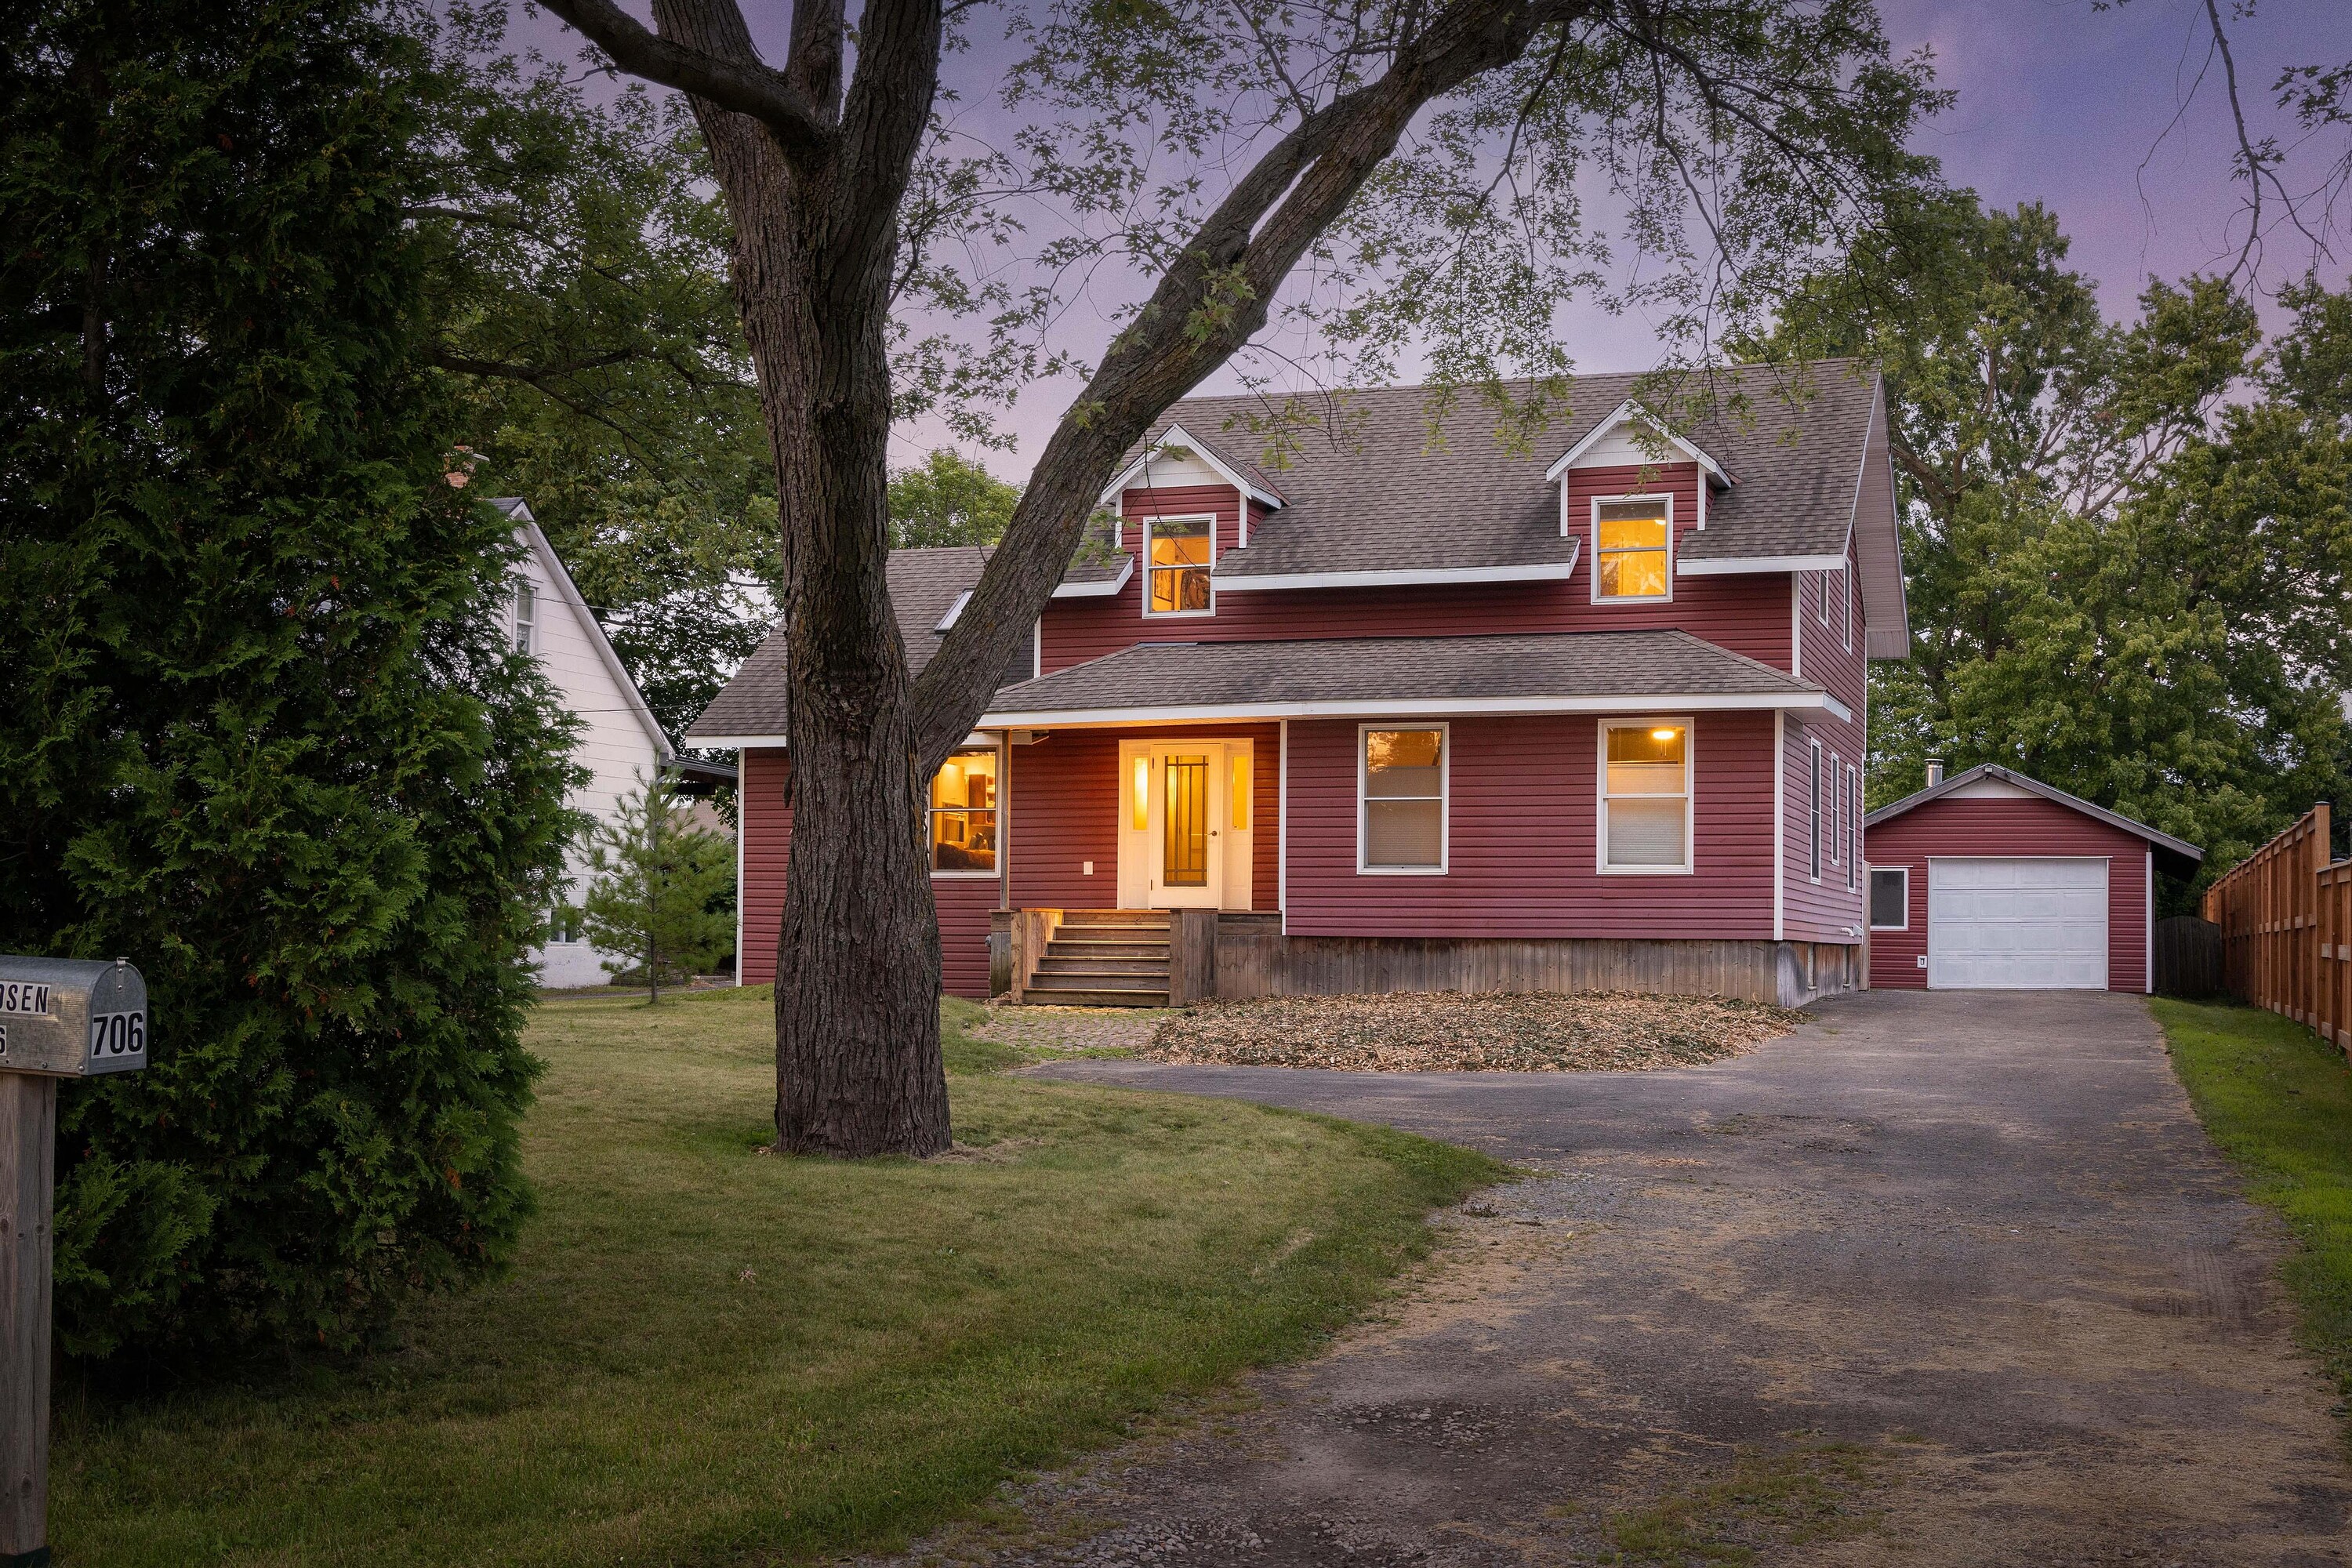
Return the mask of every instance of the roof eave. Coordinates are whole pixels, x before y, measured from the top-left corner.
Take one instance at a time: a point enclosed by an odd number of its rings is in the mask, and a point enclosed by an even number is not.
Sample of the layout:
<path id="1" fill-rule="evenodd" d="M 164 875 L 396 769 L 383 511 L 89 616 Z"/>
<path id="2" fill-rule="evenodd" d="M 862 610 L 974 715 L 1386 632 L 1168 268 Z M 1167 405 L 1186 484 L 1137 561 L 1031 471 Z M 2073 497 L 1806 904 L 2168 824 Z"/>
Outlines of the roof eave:
<path id="1" fill-rule="evenodd" d="M 2192 868 L 2202 862 L 2202 849 L 2034 778 L 1997 764 L 1979 764 L 1865 815 L 1866 829 L 1946 797 L 1977 780 L 1990 778 L 2017 786 L 2051 802 L 2071 808 L 2146 840 L 2154 847 L 2187 859 Z"/>
<path id="2" fill-rule="evenodd" d="M 1123 553 L 1118 575 L 1113 579 L 1093 582 L 1063 582 L 1055 588 L 1051 596 L 1057 599 L 1114 596 L 1122 590 L 1133 574 L 1135 561 L 1132 555 Z"/>
<path id="3" fill-rule="evenodd" d="M 1763 693 L 1651 693 L 1607 696 L 1390 699 L 1318 700 L 1281 700 L 1247 702 L 1184 704 L 1155 703 L 1083 709 L 1021 710 L 1013 707 L 984 713 L 974 726 L 980 730 L 1100 728 L 1145 723 L 1203 723 L 1316 718 L 1414 719 L 1629 713 L 1762 711 L 1820 712 L 1850 716 L 1843 704 L 1823 690 Z"/>
<path id="4" fill-rule="evenodd" d="M 1556 482 L 1607 434 L 1630 419 L 1637 418 L 1647 424 L 1727 489 L 1735 482 L 1717 460 L 1694 443 L 1676 433 L 1634 400 L 1622 402 L 1549 468 L 1545 476 L 1547 482 Z"/>
<path id="5" fill-rule="evenodd" d="M 1249 499 L 1276 510 L 1286 505 L 1284 499 L 1254 483 L 1216 453 L 1208 444 L 1190 436 L 1180 425 L 1171 425 L 1105 489 L 1099 499 L 1100 504 L 1115 505 L 1123 492 L 1133 486 L 1138 474 L 1146 472 L 1154 455 L 1171 446 L 1181 446 L 1198 455 L 1203 462 Z"/>
<path id="6" fill-rule="evenodd" d="M 1420 568 L 1366 571 L 1212 574 L 1217 589 L 1223 593 L 1533 582 L 1563 580 L 1572 575 L 1578 563 L 1579 543 L 1572 540 L 1566 561 L 1495 566 L 1439 569 Z"/>

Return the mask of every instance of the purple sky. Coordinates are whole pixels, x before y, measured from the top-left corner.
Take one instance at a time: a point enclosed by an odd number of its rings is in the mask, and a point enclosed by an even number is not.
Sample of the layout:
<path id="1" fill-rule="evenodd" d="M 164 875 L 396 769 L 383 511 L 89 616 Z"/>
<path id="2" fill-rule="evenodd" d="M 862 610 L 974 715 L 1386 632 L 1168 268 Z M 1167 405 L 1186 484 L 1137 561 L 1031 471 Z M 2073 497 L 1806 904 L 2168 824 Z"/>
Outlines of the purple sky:
<path id="1" fill-rule="evenodd" d="M 1939 81 L 1958 92 L 1955 108 L 1919 132 L 1916 147 L 1940 159 L 1952 184 L 1972 185 L 1995 206 L 2038 199 L 2053 208 L 2073 241 L 2072 262 L 2098 280 L 2107 313 L 2125 316 L 2147 276 L 2175 278 L 2234 256 L 2241 195 L 2229 177 L 2231 142 L 2218 61 L 2188 110 L 2173 122 L 2209 53 L 2203 0 L 2130 0 L 2118 9 L 2095 11 L 2093 0 L 1878 0 L 1896 49 L 1931 48 Z M 2337 64 L 2352 54 L 2352 0 L 2262 0 L 2254 16 L 2231 22 L 2241 89 L 2257 130 L 2292 131 L 2270 107 L 2270 85 L 2284 64 Z M 1654 362 L 1655 340 L 1638 318 L 1609 318 L 1597 311 L 1570 324 L 1570 347 L 1584 370 L 1635 369 Z M 987 455 L 989 467 L 1010 479 L 1025 474 L 1076 384 L 1043 384 L 1027 390 L 1009 425 L 1019 439 L 1015 452 Z M 762 47 L 779 58 L 790 7 L 744 0 Z M 2273 249 L 2269 282 L 2304 265 L 2292 236 Z M 894 443 L 905 461 L 943 437 L 918 425 Z M 1071 346 L 1088 355 L 1105 334 L 1085 320 L 1072 321 Z M 541 16 L 519 30 L 530 42 L 551 42 L 551 19 Z M 2322 274 L 2336 286 L 2347 275 L 2340 260 Z M 1231 389 L 1222 377 L 1202 390 Z"/>

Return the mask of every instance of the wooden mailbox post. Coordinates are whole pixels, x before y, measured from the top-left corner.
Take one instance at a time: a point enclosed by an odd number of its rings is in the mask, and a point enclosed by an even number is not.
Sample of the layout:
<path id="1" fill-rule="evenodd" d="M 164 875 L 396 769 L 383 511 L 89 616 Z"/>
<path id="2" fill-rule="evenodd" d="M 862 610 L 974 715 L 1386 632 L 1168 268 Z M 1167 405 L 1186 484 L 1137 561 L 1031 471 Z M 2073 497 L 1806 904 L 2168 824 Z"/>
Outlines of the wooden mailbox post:
<path id="1" fill-rule="evenodd" d="M 134 1070 L 146 1065 L 148 1016 L 144 978 L 124 959 L 110 963 L 0 955 L 0 1568 L 44 1568 L 49 1560 L 47 1528 L 51 1318 L 53 1173 L 58 1079 Z"/>

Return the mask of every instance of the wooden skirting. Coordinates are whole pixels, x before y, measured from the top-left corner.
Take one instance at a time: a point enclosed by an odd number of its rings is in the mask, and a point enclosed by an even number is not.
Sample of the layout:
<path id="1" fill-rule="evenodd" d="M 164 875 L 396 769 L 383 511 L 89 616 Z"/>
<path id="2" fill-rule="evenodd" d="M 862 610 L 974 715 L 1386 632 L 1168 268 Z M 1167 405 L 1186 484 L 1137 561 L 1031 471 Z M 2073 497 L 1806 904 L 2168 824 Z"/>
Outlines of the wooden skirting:
<path id="1" fill-rule="evenodd" d="M 1220 929 L 1216 947 L 1215 994 L 1223 1000 L 1271 995 L 1364 994 L 1411 991 L 1469 992 L 1600 991 L 1724 996 L 1790 1005 L 1860 988 L 1864 968 L 1860 946 L 1762 941 L 1654 941 L 1614 939 L 1357 938 L 1295 936 Z"/>
<path id="2" fill-rule="evenodd" d="M 1862 945 L 1761 941 L 1685 941 L 1612 939 L 1382 938 L 1285 936 L 1279 914 L 1178 910 L 1171 927 L 1171 1004 L 1180 1005 L 1213 997 L 1230 1001 L 1273 995 L 1370 994 L 1412 991 L 1468 992 L 1604 991 L 1725 996 L 1790 1006 L 1862 988 L 1867 956 Z M 997 910 L 992 946 L 996 994 L 1020 1000 L 1044 941 L 1065 910 Z"/>

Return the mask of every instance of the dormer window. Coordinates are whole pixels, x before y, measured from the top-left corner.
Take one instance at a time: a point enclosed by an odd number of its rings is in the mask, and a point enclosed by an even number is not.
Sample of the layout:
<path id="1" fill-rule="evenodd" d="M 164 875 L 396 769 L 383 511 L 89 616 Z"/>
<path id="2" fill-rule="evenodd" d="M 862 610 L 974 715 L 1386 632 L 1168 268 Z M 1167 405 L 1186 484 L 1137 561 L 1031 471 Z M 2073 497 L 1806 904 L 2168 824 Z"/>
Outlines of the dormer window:
<path id="1" fill-rule="evenodd" d="M 1151 517 L 1144 520 L 1144 552 L 1147 563 L 1146 614 L 1152 616 L 1207 615 L 1213 612 L 1211 578 L 1213 547 L 1213 518 L 1205 515 L 1188 517 Z"/>
<path id="2" fill-rule="evenodd" d="M 1643 496 L 1594 500 L 1594 601 L 1664 600 L 1671 596 L 1672 500 L 1667 496 Z"/>

